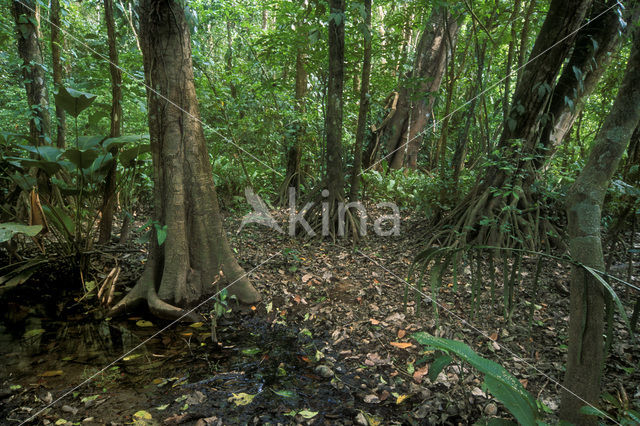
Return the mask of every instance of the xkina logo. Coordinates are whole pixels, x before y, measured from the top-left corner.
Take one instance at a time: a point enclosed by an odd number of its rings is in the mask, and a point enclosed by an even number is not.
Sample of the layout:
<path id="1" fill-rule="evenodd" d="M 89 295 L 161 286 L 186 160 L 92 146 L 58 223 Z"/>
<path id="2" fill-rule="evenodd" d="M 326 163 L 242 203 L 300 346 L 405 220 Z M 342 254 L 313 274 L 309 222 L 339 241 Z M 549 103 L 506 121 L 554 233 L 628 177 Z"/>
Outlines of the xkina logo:
<path id="1" fill-rule="evenodd" d="M 259 195 L 255 194 L 251 187 L 246 187 L 245 192 L 245 198 L 254 210 L 244 216 L 236 233 L 240 233 L 245 226 L 253 223 L 262 225 L 272 229 L 281 234 L 287 233 L 292 237 L 296 235 L 296 228 L 302 228 L 308 235 L 313 237 L 317 234 L 311 227 L 305 218 L 306 213 L 313 207 L 314 202 L 308 202 L 300 211 L 296 211 L 296 192 L 294 187 L 288 188 L 289 207 L 288 232 L 283 229 L 270 213 L 268 207 Z M 376 208 L 387 208 L 391 210 L 391 214 L 379 216 L 373 223 L 374 234 L 381 236 L 398 236 L 400 232 L 400 216 L 399 209 L 395 203 L 383 202 L 377 204 Z M 338 235 L 344 235 L 346 211 L 354 209 L 358 211 L 359 224 L 358 231 L 361 237 L 367 234 L 367 225 L 368 217 L 366 209 L 360 202 L 351 202 L 347 203 L 339 202 L 338 207 Z M 330 210 L 323 204 L 322 236 L 329 236 L 328 220 L 323 217 Z M 321 195 L 326 198 L 330 195 L 329 190 L 324 190 Z M 389 224 L 383 226 L 384 222 Z"/>

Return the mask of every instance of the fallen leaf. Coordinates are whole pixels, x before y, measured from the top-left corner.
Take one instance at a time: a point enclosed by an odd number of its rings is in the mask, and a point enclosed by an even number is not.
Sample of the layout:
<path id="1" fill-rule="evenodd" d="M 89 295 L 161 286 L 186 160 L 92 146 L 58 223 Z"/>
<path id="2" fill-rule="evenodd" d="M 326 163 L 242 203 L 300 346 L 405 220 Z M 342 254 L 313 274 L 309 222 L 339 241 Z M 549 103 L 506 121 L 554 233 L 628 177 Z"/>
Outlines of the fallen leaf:
<path id="1" fill-rule="evenodd" d="M 492 341 L 496 341 L 498 338 L 498 334 L 499 333 L 496 332 L 492 333 L 489 337 Z"/>
<path id="2" fill-rule="evenodd" d="M 203 326 L 205 324 L 202 322 L 195 322 L 190 325 L 190 327 L 195 328 L 199 328 Z"/>
<path id="3" fill-rule="evenodd" d="M 48 370 L 50 371 L 46 371 L 39 375 L 42 377 L 51 377 L 64 375 L 62 370 Z"/>
<path id="4" fill-rule="evenodd" d="M 138 320 L 136 323 L 137 326 L 140 327 L 153 327 L 153 323 L 149 321 L 145 320 Z"/>
<path id="5" fill-rule="evenodd" d="M 398 339 L 402 339 L 406 334 L 406 331 L 402 329 L 400 329 L 399 331 L 398 329 L 397 335 Z"/>
<path id="6" fill-rule="evenodd" d="M 228 398 L 228 401 L 234 403 L 238 406 L 242 406 L 250 404 L 252 402 L 256 395 L 252 395 L 245 393 L 237 393 L 239 394 L 232 393 L 232 397 Z"/>
<path id="7" fill-rule="evenodd" d="M 413 344 L 408 342 L 390 342 L 390 345 L 401 349 L 405 349 L 413 346 Z"/>
<path id="8" fill-rule="evenodd" d="M 421 383 L 423 378 L 428 372 L 429 368 L 427 364 L 425 366 L 414 371 L 413 376 L 414 381 L 417 383 Z"/>
<path id="9" fill-rule="evenodd" d="M 379 321 L 375 319 L 372 318 L 369 320 L 372 325 L 376 325 L 380 324 L 380 321 Z"/>
<path id="10" fill-rule="evenodd" d="M 364 402 L 366 403 L 373 404 L 377 404 L 381 402 L 379 397 L 378 396 L 374 394 L 369 394 L 371 395 L 366 395 L 364 398 Z"/>
<path id="11" fill-rule="evenodd" d="M 521 379 L 519 380 L 523 387 L 526 388 L 527 388 L 528 383 L 528 379 Z"/>
<path id="12" fill-rule="evenodd" d="M 301 277 L 303 283 L 306 283 L 313 278 L 313 275 L 309 273 L 306 274 Z"/>
<path id="13" fill-rule="evenodd" d="M 396 399 L 396 404 L 400 404 L 406 400 L 406 399 L 410 397 L 410 395 L 406 394 L 402 394 L 404 395 L 399 395 Z"/>
<path id="14" fill-rule="evenodd" d="M 317 412 L 310 411 L 305 409 L 297 413 L 298 414 L 302 416 L 302 417 L 306 419 L 310 419 L 314 417 L 319 413 Z"/>

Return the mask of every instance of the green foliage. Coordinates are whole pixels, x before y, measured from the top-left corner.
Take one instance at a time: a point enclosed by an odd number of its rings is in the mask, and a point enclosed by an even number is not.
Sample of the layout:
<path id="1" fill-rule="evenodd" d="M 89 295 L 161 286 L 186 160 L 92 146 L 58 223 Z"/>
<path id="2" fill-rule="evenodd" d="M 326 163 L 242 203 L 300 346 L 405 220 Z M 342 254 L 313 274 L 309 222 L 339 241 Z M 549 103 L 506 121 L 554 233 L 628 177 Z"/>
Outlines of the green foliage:
<path id="1" fill-rule="evenodd" d="M 621 394 L 619 392 L 617 397 L 609 393 L 606 393 L 601 396 L 603 400 L 613 408 L 609 413 L 595 407 L 589 406 L 583 406 L 580 410 L 581 413 L 587 415 L 596 416 L 604 420 L 607 419 L 614 419 L 619 424 L 625 426 L 637 425 L 640 424 L 640 407 L 637 402 L 634 403 L 630 401 L 626 394 Z"/>
<path id="2" fill-rule="evenodd" d="M 411 335 L 418 343 L 425 346 L 429 349 L 436 349 L 448 354 L 452 354 L 484 374 L 485 380 L 483 386 L 502 403 L 521 425 L 529 425 L 542 424 L 543 413 L 539 409 L 536 399 L 530 394 L 516 378 L 500 365 L 479 355 L 467 345 L 461 342 L 432 336 L 425 332 L 419 332 Z M 439 373 L 452 359 L 447 355 L 442 355 L 435 363 L 435 370 L 432 374 L 435 378 Z"/>
<path id="3" fill-rule="evenodd" d="M 14 235 L 23 234 L 32 237 L 38 234 L 42 229 L 42 225 L 37 225 L 29 226 L 17 223 L 11 222 L 5 223 L 0 223 L 0 244 L 10 240 Z"/>

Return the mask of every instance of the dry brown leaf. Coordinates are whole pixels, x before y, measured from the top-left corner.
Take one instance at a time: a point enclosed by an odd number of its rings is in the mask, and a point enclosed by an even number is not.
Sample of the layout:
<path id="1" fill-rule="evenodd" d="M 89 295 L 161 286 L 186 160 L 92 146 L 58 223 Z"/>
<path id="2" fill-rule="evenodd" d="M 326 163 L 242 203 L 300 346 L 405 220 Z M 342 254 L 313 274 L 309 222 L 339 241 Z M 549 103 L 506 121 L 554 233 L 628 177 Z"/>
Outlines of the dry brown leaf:
<path id="1" fill-rule="evenodd" d="M 496 341 L 498 338 L 498 334 L 499 333 L 496 332 L 492 333 L 489 337 L 492 341 Z"/>
<path id="2" fill-rule="evenodd" d="M 37 193 L 35 188 L 33 188 L 30 194 L 30 204 L 31 208 L 29 220 L 29 225 L 40 225 L 43 227 L 39 234 L 45 234 L 49 232 L 49 228 Z"/>
<path id="3" fill-rule="evenodd" d="M 406 331 L 402 329 L 400 329 L 399 331 L 398 329 L 397 335 L 398 339 L 402 339 L 406 334 Z"/>
<path id="4" fill-rule="evenodd" d="M 419 369 L 415 370 L 413 374 L 413 378 L 416 383 L 421 383 L 424 376 L 428 374 L 429 369 L 428 365 L 425 365 L 425 366 Z"/>
<path id="5" fill-rule="evenodd" d="M 413 344 L 408 342 L 390 342 L 390 345 L 401 349 L 405 349 L 413 346 Z"/>
<path id="6" fill-rule="evenodd" d="M 380 321 L 379 321 L 375 319 L 372 318 L 369 320 L 372 325 L 376 325 L 380 324 Z"/>

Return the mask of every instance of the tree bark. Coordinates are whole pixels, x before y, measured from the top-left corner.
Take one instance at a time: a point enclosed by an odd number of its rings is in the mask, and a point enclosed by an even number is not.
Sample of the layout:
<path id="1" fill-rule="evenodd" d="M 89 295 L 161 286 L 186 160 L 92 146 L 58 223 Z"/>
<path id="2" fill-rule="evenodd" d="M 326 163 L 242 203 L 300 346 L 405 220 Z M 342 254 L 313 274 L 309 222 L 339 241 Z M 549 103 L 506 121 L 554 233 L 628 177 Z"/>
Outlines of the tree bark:
<path id="1" fill-rule="evenodd" d="M 597 135 L 587 163 L 567 194 L 566 206 L 571 255 L 573 259 L 583 265 L 600 270 L 604 270 L 600 223 L 603 203 L 606 191 L 633 132 L 640 121 L 640 39 L 636 25 L 633 37 L 632 49 L 623 81 L 611 110 Z M 560 417 L 575 424 L 588 425 L 598 425 L 596 417 L 580 415 L 579 410 L 587 402 L 594 405 L 598 402 L 601 389 L 601 378 L 604 359 L 603 346 L 605 291 L 602 285 L 583 267 L 577 265 L 572 268 L 571 282 L 568 360 L 564 384 L 570 391 L 563 391 Z"/>
<path id="2" fill-rule="evenodd" d="M 362 163 L 362 151 L 366 128 L 367 118 L 370 102 L 369 85 L 370 87 L 371 59 L 371 0 L 364 0 L 365 16 L 365 32 L 363 39 L 363 59 L 358 118 L 355 140 L 354 151 L 354 159 L 351 177 L 349 200 L 353 202 L 358 200 L 359 196 L 360 180 L 360 175 Z"/>
<path id="3" fill-rule="evenodd" d="M 449 51 L 453 50 L 458 29 L 458 25 L 446 7 L 435 6 L 419 41 L 412 71 L 399 90 L 399 98 L 396 111 L 391 120 L 382 130 L 381 141 L 386 147 L 388 161 L 391 168 L 398 169 L 405 165 L 414 170 L 417 166 L 417 156 L 421 143 L 421 136 L 432 114 L 432 110 L 435 99 L 431 94 L 436 93 L 439 89 L 449 57 Z"/>
<path id="4" fill-rule="evenodd" d="M 60 7 L 59 0 L 51 0 L 51 9 L 50 13 L 51 25 L 51 35 L 50 33 L 52 62 L 53 78 L 54 86 L 59 89 L 63 84 L 63 68 L 61 60 L 61 54 L 62 38 L 60 34 L 61 25 L 60 14 Z M 58 148 L 65 148 L 66 120 L 66 114 L 63 108 L 56 104 L 55 109 L 57 121 L 57 127 L 56 144 Z"/>
<path id="5" fill-rule="evenodd" d="M 154 171 L 154 218 L 158 227 L 166 226 L 166 239 L 161 246 L 156 237 L 152 238 L 149 258 L 142 276 L 130 293 L 112 309 L 111 315 L 127 310 L 137 303 L 146 301 L 152 313 L 160 317 L 177 318 L 184 314 L 183 308 L 216 291 L 217 278 L 222 271 L 221 281 L 231 284 L 229 293 L 245 303 L 254 303 L 261 298 L 234 257 L 224 232 L 198 107 L 194 82 L 189 32 L 181 3 L 173 0 L 142 0 L 139 7 L 141 43 L 147 89 L 151 146 Z"/>
<path id="6" fill-rule="evenodd" d="M 30 129 L 30 136 L 34 145 L 46 145 L 51 142 L 50 119 L 48 93 L 43 66 L 43 58 L 40 46 L 38 22 L 36 15 L 36 2 L 32 0 L 24 0 L 12 2 L 12 12 L 15 20 L 18 51 L 19 55 L 22 60 L 22 71 L 28 104 L 31 110 Z"/>
<path id="7" fill-rule="evenodd" d="M 113 12 L 113 0 L 104 0 L 105 19 L 108 37 L 110 68 L 112 103 L 110 118 L 111 119 L 110 130 L 110 137 L 117 137 L 121 135 L 122 112 L 122 106 L 121 102 L 122 94 L 121 90 L 122 80 L 117 49 L 115 23 Z M 99 243 L 106 243 L 110 240 L 112 232 L 115 200 L 117 173 L 117 162 L 113 161 L 112 165 L 107 174 L 105 181 L 101 211 L 102 215 L 99 227 Z M 111 152 L 115 157 L 117 153 L 117 148 L 113 148 Z"/>
<path id="8" fill-rule="evenodd" d="M 591 0 L 552 0 L 550 7 L 521 78 L 516 87 L 508 119 L 504 126 L 495 154 L 490 157 L 493 164 L 487 167 L 483 177 L 448 217 L 439 222 L 438 227 L 443 231 L 434 238 L 441 239 L 444 234 L 446 245 L 475 243 L 511 247 L 517 246 L 535 249 L 546 237 L 549 225 L 546 221 L 539 220 L 539 206 L 533 202 L 530 188 L 535 176 L 535 157 L 544 157 L 545 151 L 538 144 L 541 127 L 559 71 L 573 44 L 574 34 L 582 22 L 591 4 Z M 482 219 L 484 226 L 477 226 Z"/>
<path id="9" fill-rule="evenodd" d="M 547 123 L 544 127 L 540 141 L 545 148 L 550 150 L 547 155 L 560 145 L 581 111 L 586 101 L 598 83 L 612 57 L 611 53 L 619 47 L 621 38 L 619 34 L 622 30 L 615 7 L 602 15 L 604 11 L 615 4 L 617 0 L 610 0 L 605 3 L 594 2 L 588 20 L 589 24 L 581 29 L 578 33 L 571 58 L 565 67 L 555 87 L 549 108 Z M 538 161 L 535 168 L 539 169 L 543 162 Z"/>
<path id="10" fill-rule="evenodd" d="M 327 123 L 327 161 L 327 170 L 325 185 L 328 190 L 332 199 L 344 198 L 344 184 L 342 140 L 343 104 L 344 69 L 344 38 L 345 0 L 329 0 L 331 17 L 329 21 L 329 68 L 326 117 Z"/>

